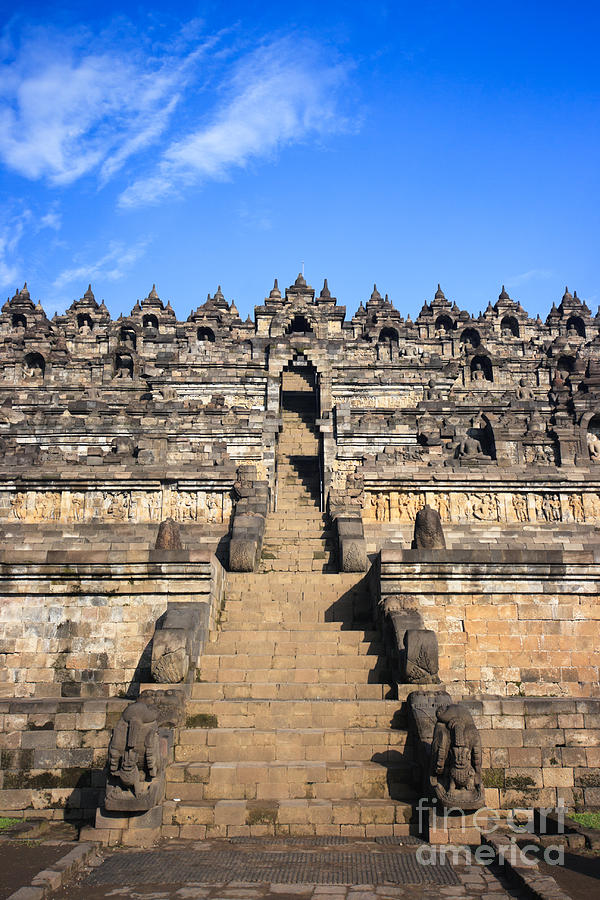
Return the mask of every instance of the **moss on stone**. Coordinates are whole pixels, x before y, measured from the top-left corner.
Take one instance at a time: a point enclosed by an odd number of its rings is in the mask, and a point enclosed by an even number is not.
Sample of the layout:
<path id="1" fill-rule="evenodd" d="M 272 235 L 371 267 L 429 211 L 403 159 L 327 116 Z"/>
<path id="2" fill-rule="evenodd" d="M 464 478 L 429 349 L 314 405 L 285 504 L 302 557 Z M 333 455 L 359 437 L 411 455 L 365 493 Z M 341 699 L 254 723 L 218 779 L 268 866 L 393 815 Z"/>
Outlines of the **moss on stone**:
<path id="1" fill-rule="evenodd" d="M 23 749 L 19 750 L 4 750 L 0 751 L 0 769 L 4 770 L 13 769 L 28 771 L 33 768 L 34 753 L 33 749 Z"/>
<path id="2" fill-rule="evenodd" d="M 23 771 L 9 771 L 4 774 L 4 789 L 40 789 L 89 787 L 91 783 L 91 776 L 90 771 L 79 767 L 65 768 L 58 774 L 49 771 L 37 773 L 33 775 Z"/>
<path id="3" fill-rule="evenodd" d="M 505 770 L 502 768 L 490 768 L 482 770 L 482 780 L 484 788 L 494 788 L 503 789 L 505 786 Z"/>
<path id="4" fill-rule="evenodd" d="M 278 809 L 271 807 L 255 807 L 248 812 L 246 820 L 246 824 L 250 826 L 255 825 L 263 825 L 276 824 L 278 816 Z"/>
<path id="5" fill-rule="evenodd" d="M 186 717 L 186 728 L 214 728 L 218 727 L 217 717 L 213 714 L 202 713 Z"/>
<path id="6" fill-rule="evenodd" d="M 527 791 L 532 789 L 536 789 L 535 781 L 530 776 L 522 775 L 516 775 L 514 776 L 510 776 L 505 779 L 505 788 L 508 790 Z"/>
<path id="7" fill-rule="evenodd" d="M 582 787 L 596 787 L 600 786 L 600 772 L 596 773 L 590 773 L 576 776 L 576 782 L 577 786 Z"/>

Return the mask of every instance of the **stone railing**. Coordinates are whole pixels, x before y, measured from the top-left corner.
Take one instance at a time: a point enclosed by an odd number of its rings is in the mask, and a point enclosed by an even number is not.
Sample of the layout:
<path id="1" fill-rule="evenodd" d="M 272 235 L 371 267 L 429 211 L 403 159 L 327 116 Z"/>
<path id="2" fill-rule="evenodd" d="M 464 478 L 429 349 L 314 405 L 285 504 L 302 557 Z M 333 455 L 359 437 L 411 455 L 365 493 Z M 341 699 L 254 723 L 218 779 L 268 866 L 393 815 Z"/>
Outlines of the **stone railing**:
<path id="1" fill-rule="evenodd" d="M 269 509 L 269 490 L 268 481 L 258 480 L 255 466 L 242 466 L 238 471 L 238 477 L 234 485 L 234 496 L 236 497 L 229 549 L 229 567 L 232 572 L 251 572 L 255 570 L 261 555 L 266 519 Z"/>

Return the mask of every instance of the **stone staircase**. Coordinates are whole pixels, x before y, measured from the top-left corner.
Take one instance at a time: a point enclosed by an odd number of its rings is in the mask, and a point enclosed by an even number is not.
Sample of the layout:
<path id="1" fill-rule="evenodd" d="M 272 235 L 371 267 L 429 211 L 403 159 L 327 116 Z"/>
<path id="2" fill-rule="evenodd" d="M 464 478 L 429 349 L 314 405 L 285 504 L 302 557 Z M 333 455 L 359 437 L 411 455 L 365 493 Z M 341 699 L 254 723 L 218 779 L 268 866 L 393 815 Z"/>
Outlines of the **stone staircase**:
<path id="1" fill-rule="evenodd" d="M 315 427 L 314 399 L 302 377 L 293 372 L 292 390 L 283 394 L 283 428 L 278 447 L 278 509 L 268 516 L 259 573 L 226 575 L 225 606 L 219 627 L 203 655 L 198 677 L 187 705 L 187 720 L 168 771 L 164 834 L 182 837 L 284 835 L 342 835 L 368 837 L 411 833 L 411 768 L 404 758 L 406 731 L 390 727 L 400 705 L 390 697 L 383 647 L 373 624 L 371 599 L 367 579 L 355 574 L 337 574 L 332 541 L 324 515 L 320 512 L 319 445 Z"/>
<path id="2" fill-rule="evenodd" d="M 336 565 L 334 545 L 325 516 L 320 509 L 319 442 L 315 427 L 314 401 L 312 393 L 298 391 L 284 393 L 283 426 L 277 449 L 278 486 L 277 491 L 277 509 L 268 515 L 259 572 L 336 572 Z"/>
<path id="3" fill-rule="evenodd" d="M 378 634 L 373 629 L 368 584 L 357 575 L 273 572 L 253 575 L 228 573 L 222 629 L 214 635 L 201 660 L 200 681 L 194 684 L 187 708 L 187 727 L 182 730 L 167 780 L 166 831 L 183 837 L 263 835 L 267 834 L 375 836 L 408 834 L 411 830 L 410 766 L 403 758 L 407 732 L 390 726 L 400 704 L 387 698 L 386 669 Z"/>

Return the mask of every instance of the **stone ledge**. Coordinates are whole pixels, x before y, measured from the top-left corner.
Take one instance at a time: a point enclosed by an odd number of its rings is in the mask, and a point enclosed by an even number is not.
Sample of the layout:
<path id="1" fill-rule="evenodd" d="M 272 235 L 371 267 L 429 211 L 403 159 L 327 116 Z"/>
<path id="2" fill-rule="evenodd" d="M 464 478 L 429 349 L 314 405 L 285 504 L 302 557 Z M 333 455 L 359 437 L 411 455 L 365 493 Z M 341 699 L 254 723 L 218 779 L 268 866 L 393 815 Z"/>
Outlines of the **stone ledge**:
<path id="1" fill-rule="evenodd" d="M 85 864 L 96 850 L 96 844 L 89 842 L 84 843 L 74 843 L 71 850 L 52 865 L 41 871 L 33 878 L 30 886 L 24 886 L 9 896 L 6 900 L 42 900 L 57 890 L 78 870 Z"/>
<path id="2" fill-rule="evenodd" d="M 422 550 L 383 548 L 381 552 L 381 567 L 411 564 L 417 565 L 426 564 L 443 567 L 459 564 L 466 567 L 477 566 L 487 569 L 497 565 L 519 565 L 538 568 L 566 564 L 587 566 L 600 563 L 600 552 L 576 550 L 547 549 L 543 550 L 521 550 L 491 549 L 487 547 L 481 548 Z"/>
<path id="3" fill-rule="evenodd" d="M 570 900 L 570 896 L 565 893 L 551 876 L 542 874 L 536 859 L 527 865 L 516 865 L 503 855 L 512 842 L 504 835 L 483 835 L 481 841 L 493 848 L 506 874 L 519 885 L 524 887 L 529 894 L 536 900 Z"/>

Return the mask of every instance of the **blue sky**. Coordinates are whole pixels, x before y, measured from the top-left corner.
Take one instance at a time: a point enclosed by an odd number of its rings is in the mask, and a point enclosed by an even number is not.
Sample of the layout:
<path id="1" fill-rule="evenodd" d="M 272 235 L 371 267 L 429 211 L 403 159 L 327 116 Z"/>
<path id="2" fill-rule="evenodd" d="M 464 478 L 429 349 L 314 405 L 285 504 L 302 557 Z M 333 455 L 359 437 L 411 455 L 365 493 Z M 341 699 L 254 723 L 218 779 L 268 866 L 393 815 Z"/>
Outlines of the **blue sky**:
<path id="1" fill-rule="evenodd" d="M 404 314 L 415 314 L 440 281 L 448 297 L 475 314 L 497 298 L 502 282 L 531 314 L 545 314 L 567 284 L 596 309 L 600 301 L 599 224 L 600 77 L 597 62 L 600 13 L 598 2 L 353 2 L 116 4 L 27 4 L 23 13 L 4 4 L 0 45 L 0 296 L 11 296 L 24 279 L 50 315 L 81 297 L 89 281 L 114 315 L 128 311 L 153 285 L 183 319 L 220 284 L 244 317 L 268 292 L 276 275 L 282 286 L 293 281 L 304 260 L 306 279 L 318 289 L 324 277 L 350 316 L 375 282 Z"/>

